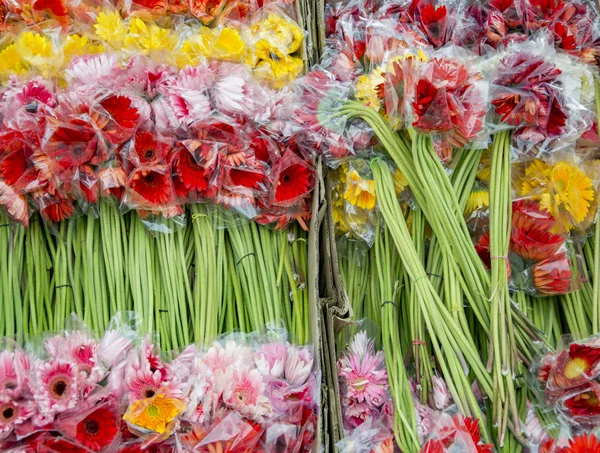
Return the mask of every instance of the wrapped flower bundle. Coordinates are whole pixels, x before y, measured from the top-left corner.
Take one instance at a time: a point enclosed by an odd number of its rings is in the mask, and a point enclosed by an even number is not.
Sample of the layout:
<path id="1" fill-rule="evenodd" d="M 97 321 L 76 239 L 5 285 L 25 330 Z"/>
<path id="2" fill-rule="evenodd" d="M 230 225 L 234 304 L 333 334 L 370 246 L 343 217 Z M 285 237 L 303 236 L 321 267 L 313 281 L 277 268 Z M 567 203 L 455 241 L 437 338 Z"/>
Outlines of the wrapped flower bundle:
<path id="1" fill-rule="evenodd" d="M 132 452 L 149 451 L 212 452 L 281 451 L 310 452 L 315 441 L 318 402 L 316 398 L 319 385 L 311 349 L 288 344 L 284 332 L 272 332 L 268 335 L 232 335 L 216 341 L 206 348 L 190 346 L 166 361 L 149 337 L 139 336 L 132 328 L 115 318 L 102 338 L 98 339 L 80 324 L 77 329 L 47 336 L 37 344 L 28 344 L 24 350 L 8 342 L 0 355 L 2 366 L 2 413 L 0 441 L 2 452 Z"/>
<path id="2" fill-rule="evenodd" d="M 169 351 L 196 341 L 207 344 L 222 333 L 238 329 L 248 332 L 262 328 L 266 323 L 283 321 L 299 344 L 308 341 L 308 317 L 306 232 L 310 216 L 309 203 L 317 178 L 312 149 L 301 142 L 301 129 L 291 119 L 297 95 L 286 86 L 304 69 L 300 54 L 305 35 L 294 21 L 291 6 L 281 2 L 201 2 L 197 4 L 100 4 L 59 2 L 7 5 L 3 10 L 0 55 L 0 216 L 0 269 L 2 318 L 0 332 L 21 339 L 52 329 L 62 329 L 67 315 L 73 311 L 95 331 L 101 332 L 115 313 L 132 309 L 142 317 L 143 332 L 160 331 L 161 346 Z"/>
<path id="3" fill-rule="evenodd" d="M 325 24 L 329 39 L 320 65 L 296 83 L 303 100 L 294 117 L 305 128 L 307 139 L 332 167 L 328 179 L 339 266 L 345 290 L 357 319 L 370 318 L 382 332 L 373 338 L 383 349 L 394 412 L 394 443 L 403 451 L 519 451 L 542 443 L 534 440 L 530 425 L 537 423 L 543 435 L 556 441 L 538 451 L 576 451 L 594 440 L 590 428 L 538 405 L 535 389 L 525 378 L 529 366 L 536 363 L 541 351 L 551 355 L 565 333 L 577 341 L 599 334 L 600 244 L 593 236 L 598 229 L 598 79 L 599 19 L 597 5 L 586 1 L 520 1 L 452 2 L 428 0 L 381 2 L 358 0 L 326 5 Z M 364 409 L 365 428 L 374 440 L 364 451 L 389 451 L 380 440 L 379 419 Z M 445 420 L 435 403 L 440 381 L 459 414 L 454 421 Z M 359 437 L 344 419 L 347 438 L 340 443 L 348 451 L 358 451 Z M 345 370 L 340 368 L 342 410 L 351 416 L 356 405 L 346 404 Z M 434 415 L 422 423 L 425 407 Z M 426 436 L 418 432 L 425 425 L 430 427 Z M 560 420 L 565 431 L 555 430 Z"/>

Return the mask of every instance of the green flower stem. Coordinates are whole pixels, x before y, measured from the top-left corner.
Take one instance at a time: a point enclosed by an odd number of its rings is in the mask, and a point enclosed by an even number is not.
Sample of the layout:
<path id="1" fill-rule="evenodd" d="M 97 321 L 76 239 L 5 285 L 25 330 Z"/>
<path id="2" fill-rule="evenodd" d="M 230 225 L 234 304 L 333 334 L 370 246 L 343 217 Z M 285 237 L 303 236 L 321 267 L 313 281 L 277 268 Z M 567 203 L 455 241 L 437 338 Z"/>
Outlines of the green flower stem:
<path id="1" fill-rule="evenodd" d="M 381 293 L 380 303 L 381 307 L 383 348 L 385 354 L 390 390 L 394 403 L 394 430 L 396 442 L 403 452 L 414 453 L 419 452 L 419 443 L 416 426 L 415 409 L 411 390 L 403 360 L 404 356 L 400 343 L 398 331 L 398 309 L 395 300 L 398 284 L 397 280 L 393 274 L 393 247 L 391 246 L 388 232 L 382 237 L 381 228 L 377 228 L 376 232 L 375 247 L 376 265 Z"/>
<path id="2" fill-rule="evenodd" d="M 435 291 L 424 269 L 414 245 L 395 195 L 393 183 L 387 164 L 376 158 L 371 164 L 376 184 L 377 195 L 382 213 L 401 259 L 410 277 L 419 296 L 425 322 L 439 364 L 451 394 L 460 411 L 466 415 L 471 415 L 480 419 L 483 438 L 488 441 L 489 435 L 483 423 L 481 410 L 471 390 L 470 384 L 464 369 L 464 358 L 478 380 L 483 391 L 488 395 L 492 393 L 489 375 L 480 360 L 478 352 L 465 336 Z"/>

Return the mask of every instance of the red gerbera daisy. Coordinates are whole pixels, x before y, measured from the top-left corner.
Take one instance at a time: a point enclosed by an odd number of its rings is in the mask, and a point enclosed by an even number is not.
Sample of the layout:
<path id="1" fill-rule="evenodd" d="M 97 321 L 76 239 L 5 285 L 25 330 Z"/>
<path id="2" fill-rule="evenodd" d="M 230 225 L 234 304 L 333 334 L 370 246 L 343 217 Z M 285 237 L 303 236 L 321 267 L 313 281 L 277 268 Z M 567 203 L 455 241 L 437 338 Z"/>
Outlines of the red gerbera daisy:
<path id="1" fill-rule="evenodd" d="M 535 261 L 540 261 L 551 257 L 558 251 L 565 242 L 565 238 L 562 236 L 533 228 L 534 229 L 513 228 L 510 239 L 510 244 L 511 250 L 525 259 Z"/>
<path id="2" fill-rule="evenodd" d="M 57 190 L 52 184 L 48 184 L 45 188 L 40 189 L 33 192 L 32 196 L 42 217 L 54 223 L 57 223 L 67 219 L 74 213 L 75 209 L 72 202 Z"/>
<path id="3" fill-rule="evenodd" d="M 102 125 L 103 132 L 115 143 L 123 143 L 131 137 L 139 120 L 139 113 L 136 107 L 133 106 L 131 99 L 125 96 L 116 96 L 112 95 L 100 102 L 100 105 L 109 116 L 109 120 L 106 125 Z"/>
<path id="4" fill-rule="evenodd" d="M 533 268 L 533 281 L 536 288 L 541 294 L 548 295 L 560 295 L 568 293 L 571 283 L 572 276 L 571 265 L 566 253 L 560 253 L 552 257 L 537 263 Z"/>
<path id="5" fill-rule="evenodd" d="M 314 182 L 314 170 L 307 165 L 301 162 L 297 162 L 283 168 L 278 172 L 275 181 L 274 203 L 279 204 L 285 204 L 292 203 L 301 197 L 309 193 L 312 189 Z M 290 153 L 286 153 L 287 157 Z"/>
<path id="6" fill-rule="evenodd" d="M 62 0 L 36 0 L 31 4 L 33 11 L 48 11 L 62 24 L 66 23 L 68 14 L 66 3 Z"/>
<path id="7" fill-rule="evenodd" d="M 599 398 L 600 396 L 594 388 L 590 388 L 579 393 L 565 400 L 564 404 L 572 416 L 577 417 L 591 417 L 600 415 L 600 403 Z"/>
<path id="8" fill-rule="evenodd" d="M 557 357 L 555 368 L 552 370 L 550 383 L 553 388 L 562 389 L 568 389 L 578 387 L 586 383 L 591 379 L 595 378 L 600 372 L 600 346 L 573 343 Z"/>
<path id="9" fill-rule="evenodd" d="M 130 155 L 126 157 L 132 161 L 135 166 L 150 166 L 162 163 L 166 158 L 171 148 L 167 143 L 154 139 L 154 134 L 147 131 L 141 131 L 136 133 L 134 138 L 131 143 Z"/>
<path id="10" fill-rule="evenodd" d="M 130 175 L 128 185 L 135 197 L 134 201 L 138 201 L 138 196 L 147 202 L 142 204 L 149 204 L 155 206 L 163 205 L 169 202 L 172 195 L 172 189 L 169 175 L 167 167 L 161 166 L 157 166 L 152 168 L 142 168 L 135 171 Z"/>
<path id="11" fill-rule="evenodd" d="M 96 152 L 98 143 L 97 137 L 93 127 L 89 122 L 81 119 L 73 119 L 65 125 L 59 124 L 51 134 L 44 149 L 50 158 L 59 164 L 63 170 L 69 171 L 82 165 L 92 162 Z"/>
<path id="12" fill-rule="evenodd" d="M 561 49 L 569 51 L 575 50 L 577 46 L 576 37 L 571 31 L 569 27 L 561 22 L 559 22 L 554 25 L 554 30 L 555 40 Z"/>
<path id="13" fill-rule="evenodd" d="M 446 33 L 447 11 L 445 4 L 436 8 L 432 3 L 429 3 L 420 9 L 420 22 L 421 28 L 428 38 L 431 44 L 435 47 L 440 47 L 445 43 Z"/>
<path id="14" fill-rule="evenodd" d="M 593 433 L 587 433 L 582 435 L 576 436 L 569 441 L 569 445 L 565 447 L 559 449 L 557 453 L 600 453 L 600 441 Z"/>
<path id="15" fill-rule="evenodd" d="M 81 445 L 94 451 L 99 451 L 112 443 L 116 437 L 119 431 L 113 412 L 105 408 L 98 408 L 93 412 L 77 424 L 76 439 Z"/>
<path id="16" fill-rule="evenodd" d="M 414 127 L 429 133 L 433 132 L 438 133 L 449 132 L 452 128 L 452 122 L 446 96 L 446 92 L 444 88 L 438 89 L 428 79 L 420 79 L 416 85 L 415 98 L 413 105 L 416 118 L 413 124 Z"/>
<path id="17" fill-rule="evenodd" d="M 204 144 L 195 148 L 181 147 L 173 158 L 173 169 L 175 177 L 187 191 L 194 191 L 203 192 L 208 188 L 209 180 L 215 168 L 217 157 L 213 147 L 209 144 Z"/>
<path id="18" fill-rule="evenodd" d="M 233 186 L 241 186 L 250 189 L 257 190 L 261 188 L 267 176 L 260 169 L 251 167 L 247 168 L 243 167 L 241 168 L 230 168 L 228 172 L 229 178 Z"/>
<path id="19" fill-rule="evenodd" d="M 489 444 L 482 444 L 481 441 L 480 429 L 478 420 L 473 418 L 460 416 L 456 414 L 446 419 L 444 424 L 438 433 L 438 437 L 442 444 L 447 448 L 452 447 L 457 440 L 459 433 L 463 433 L 468 435 L 475 446 L 478 453 L 491 453 L 493 450 L 493 445 Z"/>

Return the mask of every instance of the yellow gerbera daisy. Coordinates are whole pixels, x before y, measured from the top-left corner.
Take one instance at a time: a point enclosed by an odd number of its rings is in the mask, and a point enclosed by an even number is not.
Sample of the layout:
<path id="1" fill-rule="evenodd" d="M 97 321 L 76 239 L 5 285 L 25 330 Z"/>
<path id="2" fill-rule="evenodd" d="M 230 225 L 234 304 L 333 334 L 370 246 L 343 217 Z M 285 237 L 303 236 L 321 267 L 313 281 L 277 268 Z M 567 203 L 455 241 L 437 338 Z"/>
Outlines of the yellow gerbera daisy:
<path id="1" fill-rule="evenodd" d="M 73 57 L 81 55 L 95 54 L 104 52 L 105 50 L 104 46 L 100 44 L 92 44 L 87 37 L 77 34 L 68 35 L 63 46 L 63 51 L 66 60 L 70 60 Z"/>
<path id="2" fill-rule="evenodd" d="M 159 393 L 152 397 L 135 401 L 131 403 L 127 411 L 123 416 L 123 420 L 132 425 L 138 428 L 152 431 L 163 435 L 167 430 L 170 423 L 180 414 L 185 411 L 185 404 L 179 400 L 168 396 L 163 393 Z"/>
<path id="3" fill-rule="evenodd" d="M 584 222 L 595 196 L 593 184 L 589 177 L 577 167 L 569 163 L 562 161 L 552 166 L 536 159 L 525 171 L 526 177 L 522 183 L 521 194 L 539 201 L 541 209 L 546 209 L 557 221 L 552 232 L 561 233 L 570 230 Z"/>
<path id="4" fill-rule="evenodd" d="M 204 28 L 196 35 L 185 41 L 182 45 L 181 51 L 185 54 L 197 58 L 202 56 L 225 61 L 240 61 L 245 53 L 246 46 L 238 30 L 228 27 L 220 29 L 214 29 Z"/>
<path id="5" fill-rule="evenodd" d="M 27 72 L 27 64 L 21 58 L 16 48 L 15 44 L 11 44 L 0 52 L 0 74 L 4 80 L 5 79 L 12 75 L 21 75 Z"/>
<path id="6" fill-rule="evenodd" d="M 334 205 L 332 208 L 332 216 L 336 233 L 336 234 L 343 235 L 347 234 L 350 230 L 350 227 L 347 222 L 346 213 L 343 207 L 341 207 Z"/>
<path id="7" fill-rule="evenodd" d="M 485 207 L 489 207 L 489 194 L 488 190 L 484 189 L 477 189 L 473 190 L 469 196 L 464 212 L 465 216 L 468 216 L 475 211 Z"/>
<path id="8" fill-rule="evenodd" d="M 377 111 L 381 110 L 383 106 L 383 102 L 378 95 L 377 88 L 379 84 L 384 82 L 384 80 L 377 68 L 371 74 L 359 76 L 357 80 L 355 97 L 365 105 L 372 108 Z"/>
<path id="9" fill-rule="evenodd" d="M 32 64 L 38 64 L 52 56 L 53 53 L 51 40 L 47 36 L 32 32 L 22 32 L 17 38 L 15 42 L 16 49 L 21 57 L 23 59 Z"/>
<path id="10" fill-rule="evenodd" d="M 123 42 L 127 34 L 127 30 L 118 11 L 106 12 L 103 11 L 99 13 L 94 26 L 97 35 L 104 40 L 112 44 L 118 44 Z"/>
<path id="11" fill-rule="evenodd" d="M 140 51 L 145 54 L 151 51 L 160 50 L 170 51 L 175 49 L 177 45 L 178 39 L 177 35 L 173 31 L 162 28 L 153 23 L 147 24 L 139 18 L 133 18 L 130 23 L 128 33 L 125 37 L 124 42 L 125 47 L 136 51 Z"/>
<path id="12" fill-rule="evenodd" d="M 304 67 L 304 64 L 302 59 L 295 57 L 287 56 L 280 59 L 273 59 L 261 60 L 254 69 L 254 75 L 256 79 L 267 82 L 273 89 L 279 89 L 294 81 L 301 73 Z"/>
<path id="13" fill-rule="evenodd" d="M 274 14 L 269 14 L 267 18 L 253 25 L 252 30 L 253 37 L 257 40 L 255 45 L 257 56 L 261 59 L 283 58 L 296 52 L 300 47 L 304 38 L 304 34 L 297 24 L 281 16 Z"/>
<path id="14" fill-rule="evenodd" d="M 374 208 L 376 203 L 376 192 L 375 181 L 371 180 L 363 179 L 356 170 L 352 170 L 348 175 L 348 179 L 344 195 L 344 199 L 351 204 L 360 208 L 370 210 Z"/>

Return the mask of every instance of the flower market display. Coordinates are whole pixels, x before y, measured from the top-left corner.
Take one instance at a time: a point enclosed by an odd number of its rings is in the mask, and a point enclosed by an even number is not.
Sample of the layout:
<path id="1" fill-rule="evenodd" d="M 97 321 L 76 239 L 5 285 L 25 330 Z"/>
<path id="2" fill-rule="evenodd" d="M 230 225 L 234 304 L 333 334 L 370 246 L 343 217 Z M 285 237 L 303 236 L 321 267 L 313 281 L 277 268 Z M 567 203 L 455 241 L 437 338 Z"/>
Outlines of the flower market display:
<path id="1" fill-rule="evenodd" d="M 596 2 L 581 0 L 498 0 L 480 1 L 408 0 L 326 2 L 325 19 L 328 41 L 320 64 L 295 84 L 303 99 L 293 116 L 304 128 L 305 143 L 310 143 L 329 165 L 328 195 L 343 293 L 350 305 L 351 330 L 339 332 L 337 373 L 344 437 L 336 445 L 342 452 L 583 452 L 600 451 L 596 360 L 600 350 L 600 256 L 598 205 L 600 174 L 598 119 L 600 112 L 600 22 Z"/>
<path id="2" fill-rule="evenodd" d="M 0 381 L 2 396 L 0 407 L 0 447 L 3 452 L 19 453 L 158 452 L 223 452 L 277 451 L 310 452 L 315 442 L 318 384 L 311 348 L 289 345 L 284 331 L 273 330 L 263 334 L 234 334 L 226 336 L 202 348 L 192 345 L 166 360 L 149 336 L 139 336 L 130 313 L 123 313 L 113 319 L 102 338 L 97 338 L 73 318 L 73 329 L 39 338 L 25 349 L 7 342 L 0 353 Z"/>

